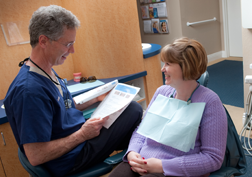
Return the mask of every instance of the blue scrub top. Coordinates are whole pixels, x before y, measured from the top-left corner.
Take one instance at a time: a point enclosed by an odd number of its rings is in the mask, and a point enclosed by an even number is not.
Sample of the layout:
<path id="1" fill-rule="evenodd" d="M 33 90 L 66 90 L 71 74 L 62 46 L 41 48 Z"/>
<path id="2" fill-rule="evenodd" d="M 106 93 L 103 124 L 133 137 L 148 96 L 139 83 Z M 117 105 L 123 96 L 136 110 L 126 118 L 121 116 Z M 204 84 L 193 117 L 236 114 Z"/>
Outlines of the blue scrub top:
<path id="1" fill-rule="evenodd" d="M 85 121 L 82 112 L 76 109 L 70 93 L 64 83 L 59 79 L 63 93 L 63 98 L 59 90 L 53 82 L 48 78 L 35 72 L 30 71 L 30 67 L 24 64 L 16 77 L 10 86 L 10 87 L 4 100 L 5 109 L 7 117 L 12 129 L 17 142 L 22 152 L 24 153 L 23 144 L 39 142 L 46 142 L 65 137 L 79 130 Z M 73 168 L 77 156 L 86 142 L 84 142 L 66 154 L 52 161 L 45 163 L 45 166 L 56 176 L 63 176 Z M 68 98 L 72 100 L 72 108 L 65 109 L 64 101 Z"/>

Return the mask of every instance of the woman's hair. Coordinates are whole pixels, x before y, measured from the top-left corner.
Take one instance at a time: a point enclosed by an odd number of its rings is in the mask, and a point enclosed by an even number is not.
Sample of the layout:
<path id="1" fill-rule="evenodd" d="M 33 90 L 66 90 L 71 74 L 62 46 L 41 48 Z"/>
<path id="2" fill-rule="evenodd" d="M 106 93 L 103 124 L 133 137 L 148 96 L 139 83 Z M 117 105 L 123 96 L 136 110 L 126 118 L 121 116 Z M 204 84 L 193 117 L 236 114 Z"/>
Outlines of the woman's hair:
<path id="1" fill-rule="evenodd" d="M 175 63 L 179 64 L 182 70 L 183 79 L 186 80 L 195 80 L 199 79 L 202 74 L 206 71 L 208 61 L 206 52 L 204 48 L 198 41 L 184 37 L 178 39 L 173 42 L 173 44 L 169 44 L 162 48 L 161 53 L 161 60 L 166 63 Z"/>
<path id="2" fill-rule="evenodd" d="M 49 39 L 54 40 L 58 40 L 63 34 L 65 29 L 72 29 L 80 27 L 80 23 L 76 16 L 74 15 L 69 11 L 59 6 L 53 5 L 49 5 L 51 6 L 44 6 L 40 7 L 37 11 L 34 12 L 30 21 L 29 29 L 30 39 L 30 43 L 33 48 L 36 46 L 39 41 L 39 37 L 40 35 L 44 35 L 48 37 Z"/>

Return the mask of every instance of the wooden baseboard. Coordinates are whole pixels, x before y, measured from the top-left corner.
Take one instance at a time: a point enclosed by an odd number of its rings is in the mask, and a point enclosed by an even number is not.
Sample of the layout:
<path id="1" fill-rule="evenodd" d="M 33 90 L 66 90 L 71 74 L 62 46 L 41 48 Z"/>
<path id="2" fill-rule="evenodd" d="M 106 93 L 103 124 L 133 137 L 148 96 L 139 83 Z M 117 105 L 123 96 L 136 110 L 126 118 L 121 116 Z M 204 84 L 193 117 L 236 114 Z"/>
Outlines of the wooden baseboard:
<path id="1" fill-rule="evenodd" d="M 230 60 L 239 61 L 243 61 L 243 57 L 228 57 L 226 58 L 222 58 L 209 62 L 208 61 L 208 66 L 215 64 L 224 60 Z"/>

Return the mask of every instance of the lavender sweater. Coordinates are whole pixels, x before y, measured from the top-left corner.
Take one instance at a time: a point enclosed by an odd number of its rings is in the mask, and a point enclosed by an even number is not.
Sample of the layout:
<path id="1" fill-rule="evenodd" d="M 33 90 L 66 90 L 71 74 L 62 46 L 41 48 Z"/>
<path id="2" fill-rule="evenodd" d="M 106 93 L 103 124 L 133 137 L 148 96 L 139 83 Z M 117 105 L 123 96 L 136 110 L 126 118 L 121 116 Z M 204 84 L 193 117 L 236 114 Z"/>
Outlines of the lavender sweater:
<path id="1" fill-rule="evenodd" d="M 204 86 L 200 86 L 194 93 L 191 98 L 192 103 L 199 102 L 204 102 L 206 103 L 199 129 L 197 135 L 194 149 L 187 152 L 183 152 L 168 146 L 159 143 L 155 141 L 136 133 L 137 129 L 134 131 L 130 141 L 127 153 L 130 151 L 134 151 L 138 153 L 146 159 L 151 158 L 157 158 L 162 160 L 162 164 L 165 176 L 192 176 L 197 177 L 202 176 L 211 172 L 218 170 L 221 166 L 224 158 L 226 146 L 227 132 L 227 117 L 221 101 L 220 100 L 217 94 L 212 91 Z M 154 101 L 159 93 L 160 94 L 169 97 L 175 89 L 167 85 L 163 85 L 157 89 L 146 111 L 147 111 Z M 126 154 L 122 160 L 127 161 Z"/>

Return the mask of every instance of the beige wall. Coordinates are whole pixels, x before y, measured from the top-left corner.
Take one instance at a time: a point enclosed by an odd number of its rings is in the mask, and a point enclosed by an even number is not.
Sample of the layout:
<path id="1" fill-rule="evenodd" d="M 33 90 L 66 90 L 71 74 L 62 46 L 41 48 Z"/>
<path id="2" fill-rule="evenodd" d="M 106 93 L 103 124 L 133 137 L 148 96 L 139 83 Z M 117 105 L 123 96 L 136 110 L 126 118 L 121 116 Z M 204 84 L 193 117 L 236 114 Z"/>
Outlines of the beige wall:
<path id="1" fill-rule="evenodd" d="M 202 43 L 202 44 L 205 48 L 208 55 L 211 54 L 218 52 L 222 50 L 221 43 L 221 34 L 220 19 L 219 0 L 191 0 L 187 1 L 183 0 L 180 0 L 181 23 L 182 25 L 182 36 L 184 36 L 195 39 Z M 212 19 L 216 17 L 217 21 L 204 23 L 190 26 L 189 27 L 185 24 L 188 22 L 195 22 L 205 20 Z"/>
<path id="2" fill-rule="evenodd" d="M 247 75 L 252 75 L 252 69 L 250 69 L 250 65 L 252 62 L 252 43 L 252 29 L 243 28 L 242 26 L 242 37 L 243 55 L 243 76 L 244 80 L 245 81 L 246 74 Z M 247 95 L 249 92 L 249 84 L 245 84 L 246 83 L 244 82 L 244 107 L 246 106 L 247 99 Z M 241 11 L 242 13 L 242 8 Z"/>
<path id="3" fill-rule="evenodd" d="M 1 55 L 0 60 L 0 73 L 1 77 L 0 88 L 0 99 L 3 99 L 8 89 L 10 84 L 17 74 L 19 70 L 18 64 L 21 61 L 30 56 L 31 48 L 29 44 L 16 45 L 12 46 L 8 46 L 5 40 L 2 30 L 0 28 L 0 46 L 1 44 L 0 51 Z M 41 0 L 37 1 L 29 0 L 24 0 L 20 1 L 14 0 L 0 0 L 0 24 L 7 22 L 29 21 L 33 12 L 41 6 L 44 5 L 56 4 L 61 5 L 61 0 Z M 72 59 L 69 57 L 69 61 Z"/>
<path id="4" fill-rule="evenodd" d="M 166 0 L 166 4 L 167 10 L 168 20 L 169 34 L 147 34 L 143 32 L 143 21 L 141 17 L 141 12 L 139 9 L 139 21 L 141 33 L 141 38 L 143 43 L 151 43 L 158 44 L 162 46 L 164 46 L 169 43 L 182 36 L 181 18 L 180 5 L 180 1 L 178 0 Z M 138 4 L 138 10 L 140 7 L 140 2 L 141 1 L 137 0 Z"/>
<path id="5" fill-rule="evenodd" d="M 126 1 L 122 0 L 94 0 L 96 1 L 90 0 L 86 1 L 80 0 L 68 1 L 70 0 L 62 0 L 64 7 L 74 12 L 81 22 L 81 26 L 77 32 L 74 59 L 74 67 L 76 72 L 82 72 L 82 76 L 89 76 L 94 75 L 100 79 L 126 75 L 144 71 L 143 56 L 141 45 L 141 41 L 138 16 L 137 5 L 135 0 Z"/>
<path id="6" fill-rule="evenodd" d="M 243 54 L 243 69 L 244 79 L 246 75 L 252 75 L 252 69 L 250 69 L 250 65 L 252 62 L 252 43 L 252 29 L 248 29 L 242 28 L 242 36 Z M 244 82 L 244 105 L 246 105 L 247 94 L 249 93 L 249 84 L 245 84 Z"/>
<path id="7" fill-rule="evenodd" d="M 135 0 L 126 1 L 124 0 L 98 0 L 94 1 L 72 0 L 24 0 L 20 1 L 14 0 L 0 0 L 0 23 L 9 22 L 25 21 L 29 22 L 33 12 L 41 6 L 46 6 L 52 4 L 60 5 L 73 12 L 78 17 L 81 22 L 81 26 L 77 31 L 75 46 L 75 53 L 68 56 L 64 64 L 60 66 L 54 67 L 56 71 L 62 78 L 73 79 L 73 72 L 82 72 L 82 76 L 89 76 L 94 75 L 99 79 L 126 75 L 144 71 L 144 67 L 138 16 L 137 5 Z M 8 46 L 5 41 L 3 34 L 1 29 L 0 34 L 0 51 L 1 55 L 0 60 L 0 72 L 1 76 L 0 89 L 0 99 L 4 98 L 8 88 L 19 70 L 18 63 L 30 55 L 31 49 L 30 44 L 25 44 L 12 46 Z"/>
<path id="8" fill-rule="evenodd" d="M 142 57 L 141 42 L 155 43 L 163 46 L 186 34 L 186 36 L 199 40 L 206 48 L 208 54 L 223 50 L 221 29 L 220 0 L 204 0 L 204 4 L 201 0 L 190 0 L 190 3 L 184 0 L 166 0 L 168 16 L 169 30 L 170 34 L 144 34 L 139 12 L 136 5 L 137 3 L 139 7 L 139 0 L 132 0 L 128 1 L 120 0 L 116 1 L 112 0 L 107 0 L 105 4 L 103 0 L 90 1 L 76 0 L 40 0 L 36 1 L 32 0 L 24 0 L 20 1 L 12 0 L 0 0 L 0 23 L 22 21 L 29 21 L 33 12 L 43 5 L 55 4 L 60 5 L 72 11 L 81 20 L 81 26 L 77 32 L 77 40 L 75 44 L 75 53 L 69 56 L 63 65 L 55 67 L 55 69 L 61 77 L 67 78 L 68 80 L 73 78 L 72 73 L 81 71 L 84 76 L 96 75 L 99 78 L 103 78 L 123 75 L 143 71 L 144 67 Z M 14 46 L 7 46 L 2 32 L 0 32 L 1 54 L 0 75 L 4 78 L 1 82 L 0 93 L 0 99 L 3 99 L 11 82 L 19 71 L 18 63 L 22 60 L 30 55 L 31 48 L 29 44 L 18 45 Z M 184 25 L 188 21 L 200 20 L 202 12 L 204 12 L 204 18 L 210 18 L 217 17 L 217 22 L 211 22 L 204 25 L 199 25 L 196 27 L 188 27 Z"/>
<path id="9" fill-rule="evenodd" d="M 221 43 L 222 47 L 221 45 L 222 51 L 225 51 L 224 34 L 224 28 L 223 13 L 223 7 L 222 0 L 219 0 L 219 4 L 220 16 L 220 22 L 221 36 Z"/>
<path id="10" fill-rule="evenodd" d="M 184 36 L 191 38 L 193 38 L 197 40 L 203 44 L 206 50 L 208 55 L 218 52 L 223 50 L 222 39 L 223 39 L 221 30 L 222 28 L 221 23 L 222 25 L 222 15 L 219 14 L 222 13 L 220 8 L 221 0 L 186 0 L 166 0 L 168 16 L 169 34 L 143 34 L 143 26 L 140 12 L 139 14 L 140 28 L 141 32 L 142 42 L 149 43 L 154 43 L 159 44 L 163 46 L 174 41 L 177 38 Z M 214 18 L 212 17 L 217 17 L 217 21 L 205 23 L 187 27 L 186 22 L 192 22 L 205 20 Z M 141 5 L 138 1 L 138 7 Z"/>

